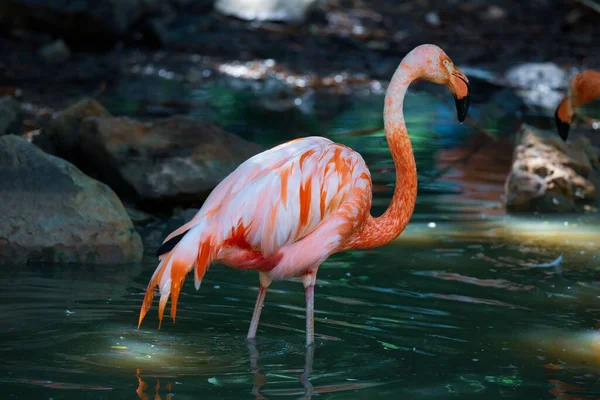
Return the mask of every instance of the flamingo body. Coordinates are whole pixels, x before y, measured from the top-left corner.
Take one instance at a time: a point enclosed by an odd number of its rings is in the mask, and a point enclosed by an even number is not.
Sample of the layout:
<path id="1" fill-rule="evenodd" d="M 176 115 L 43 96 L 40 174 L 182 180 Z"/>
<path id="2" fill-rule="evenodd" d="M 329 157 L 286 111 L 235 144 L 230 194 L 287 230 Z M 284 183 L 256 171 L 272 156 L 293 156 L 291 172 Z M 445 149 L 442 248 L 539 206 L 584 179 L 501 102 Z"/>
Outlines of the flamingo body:
<path id="1" fill-rule="evenodd" d="M 159 317 L 161 323 L 167 300 L 171 296 L 171 317 L 175 319 L 178 299 L 186 274 L 193 269 L 197 290 L 206 271 L 213 262 L 220 262 L 233 268 L 259 271 L 260 288 L 247 338 L 255 336 L 266 291 L 272 281 L 298 276 L 302 277 L 306 293 L 306 344 L 314 341 L 313 321 L 314 287 L 318 268 L 330 255 L 344 250 L 375 247 L 387 244 L 404 230 L 414 210 L 417 191 L 417 177 L 415 161 L 403 114 L 404 95 L 411 82 L 421 78 L 448 86 L 455 96 L 459 121 L 464 120 L 469 108 L 469 82 L 438 46 L 422 44 L 406 55 L 394 75 L 386 94 L 384 113 L 386 137 L 396 170 L 396 183 L 391 204 L 381 217 L 371 217 L 372 185 L 370 173 L 360 153 L 323 137 L 309 137 L 290 141 L 254 156 L 243 163 L 215 188 L 193 219 L 169 235 L 159 250 L 159 263 L 149 283 L 139 317 L 139 327 L 151 305 L 155 287 L 160 288 Z"/>
<path id="2" fill-rule="evenodd" d="M 370 208 L 372 197 L 370 172 L 360 154 L 347 147 L 322 137 L 309 137 L 290 141 L 254 156 L 243 163 L 216 187 L 192 220 L 169 235 L 166 241 L 187 232 L 176 248 L 163 256 L 151 282 L 161 289 L 160 318 L 168 297 L 172 295 L 172 304 L 176 304 L 182 279 L 192 267 L 196 268 L 195 280 L 197 289 L 211 262 L 220 262 L 233 268 L 255 270 L 265 273 L 268 280 L 278 280 L 303 275 L 312 268 L 316 268 L 333 253 L 346 249 L 352 236 L 364 222 Z M 152 297 L 148 292 L 143 306 L 150 305 Z M 172 307 L 172 318 L 177 310 Z"/>
<path id="3" fill-rule="evenodd" d="M 200 241 L 209 243 L 212 260 L 237 269 L 251 269 L 266 272 L 269 279 L 276 280 L 302 275 L 310 268 L 320 263 L 337 250 L 343 249 L 348 239 L 363 222 L 371 203 L 372 194 L 370 173 L 361 155 L 347 147 L 322 137 L 308 137 L 288 142 L 253 157 L 242 164 L 218 185 L 194 218 L 181 229 L 187 230 L 198 225 L 202 225 Z"/>

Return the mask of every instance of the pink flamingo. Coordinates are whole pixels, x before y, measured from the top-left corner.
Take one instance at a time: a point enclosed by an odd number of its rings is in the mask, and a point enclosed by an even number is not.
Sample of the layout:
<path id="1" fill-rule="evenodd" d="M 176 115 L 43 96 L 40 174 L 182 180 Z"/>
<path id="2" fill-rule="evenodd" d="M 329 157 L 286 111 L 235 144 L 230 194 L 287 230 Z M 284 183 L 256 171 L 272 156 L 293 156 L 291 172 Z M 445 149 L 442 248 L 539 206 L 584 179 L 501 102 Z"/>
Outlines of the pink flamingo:
<path id="1" fill-rule="evenodd" d="M 186 274 L 194 268 L 195 288 L 200 288 L 201 280 L 212 262 L 220 262 L 233 268 L 259 271 L 260 286 L 248 334 L 249 339 L 255 337 L 267 289 L 272 281 L 301 276 L 305 287 L 306 305 L 306 345 L 314 343 L 314 288 L 318 267 L 332 254 L 351 249 L 373 248 L 389 243 L 404 230 L 413 212 L 417 194 L 417 175 L 415 161 L 403 114 L 403 101 L 408 87 L 414 80 L 423 79 L 448 86 L 456 101 L 458 119 L 461 123 L 466 117 L 470 103 L 468 79 L 453 63 L 443 50 L 434 45 L 420 45 L 406 55 L 395 72 L 386 93 L 384 111 L 384 123 L 386 136 L 396 170 L 395 190 L 389 208 L 378 218 L 371 216 L 372 184 L 369 170 L 360 154 L 347 147 L 322 137 L 309 137 L 293 140 L 254 156 L 243 163 L 215 188 L 193 219 L 170 234 L 157 252 L 160 261 L 149 283 L 140 313 L 138 329 L 151 305 L 156 285 L 160 289 L 159 328 L 169 295 L 171 295 L 171 318 L 175 320 L 177 302 Z"/>
<path id="2" fill-rule="evenodd" d="M 566 141 L 573 119 L 577 114 L 577 108 L 589 103 L 600 96 L 600 72 L 592 70 L 584 70 L 573 77 L 570 83 L 568 91 L 559 104 L 555 112 L 555 120 L 558 131 L 562 139 Z"/>

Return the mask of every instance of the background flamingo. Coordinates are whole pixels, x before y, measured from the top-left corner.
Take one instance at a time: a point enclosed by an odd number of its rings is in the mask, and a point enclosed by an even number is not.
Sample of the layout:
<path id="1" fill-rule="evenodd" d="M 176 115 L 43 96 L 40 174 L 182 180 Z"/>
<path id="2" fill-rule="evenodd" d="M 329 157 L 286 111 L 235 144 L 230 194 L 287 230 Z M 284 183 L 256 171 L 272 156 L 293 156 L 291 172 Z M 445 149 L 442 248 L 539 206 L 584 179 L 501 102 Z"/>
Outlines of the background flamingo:
<path id="1" fill-rule="evenodd" d="M 573 77 L 570 83 L 567 93 L 559 104 L 555 112 L 555 120 L 559 134 L 563 140 L 567 140 L 572 120 L 577 114 L 577 108 L 589 103 L 600 96 L 600 72 L 592 70 L 584 70 Z"/>
<path id="2" fill-rule="evenodd" d="M 413 212 L 417 193 L 417 177 L 415 161 L 403 114 L 403 102 L 407 88 L 415 79 L 423 79 L 448 86 L 455 97 L 459 122 L 465 120 L 469 106 L 469 87 L 467 78 L 441 49 L 434 45 L 420 45 L 406 55 L 395 72 L 386 93 L 384 111 L 384 123 L 386 136 L 396 170 L 395 190 L 389 207 L 378 219 L 370 215 L 372 197 L 370 173 L 361 155 L 347 147 L 322 137 L 308 137 L 291 141 L 254 156 L 242 164 L 216 187 L 193 219 L 170 234 L 158 251 L 160 262 L 149 283 L 139 317 L 140 325 L 151 305 L 155 286 L 160 287 L 159 327 L 169 295 L 171 295 L 171 317 L 175 319 L 177 302 L 186 274 L 193 269 L 197 290 L 209 265 L 217 261 L 234 268 L 259 271 L 260 287 L 247 338 L 255 337 L 267 289 L 273 280 L 302 276 L 306 294 L 306 345 L 314 342 L 314 288 L 318 267 L 331 255 L 345 250 L 377 247 L 389 243 L 404 230 Z"/>

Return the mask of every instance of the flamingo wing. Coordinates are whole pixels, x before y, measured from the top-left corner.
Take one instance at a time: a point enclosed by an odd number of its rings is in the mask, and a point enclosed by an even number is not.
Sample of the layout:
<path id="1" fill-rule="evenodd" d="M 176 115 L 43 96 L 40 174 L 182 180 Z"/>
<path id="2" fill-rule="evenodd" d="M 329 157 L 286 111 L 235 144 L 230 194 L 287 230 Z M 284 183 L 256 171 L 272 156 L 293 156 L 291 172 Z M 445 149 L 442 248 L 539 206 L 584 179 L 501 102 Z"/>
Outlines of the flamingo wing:
<path id="1" fill-rule="evenodd" d="M 321 137 L 309 137 L 291 141 L 250 158 L 218 185 L 192 220 L 171 234 L 166 240 L 181 234 L 199 224 L 211 220 L 203 230 L 212 237 L 211 244 L 224 246 L 229 245 L 255 250 L 267 256 L 278 252 L 282 247 L 309 235 L 348 198 L 353 189 L 358 188 L 371 194 L 370 174 L 360 154 L 344 146 Z"/>

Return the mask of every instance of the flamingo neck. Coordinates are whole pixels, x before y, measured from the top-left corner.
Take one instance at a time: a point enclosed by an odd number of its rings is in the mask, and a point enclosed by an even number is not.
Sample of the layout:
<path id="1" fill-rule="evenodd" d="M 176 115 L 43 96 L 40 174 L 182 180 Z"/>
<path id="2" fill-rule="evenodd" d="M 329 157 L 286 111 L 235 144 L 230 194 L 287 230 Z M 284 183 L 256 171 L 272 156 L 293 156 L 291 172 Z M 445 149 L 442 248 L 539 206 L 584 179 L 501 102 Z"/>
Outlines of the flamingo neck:
<path id="1" fill-rule="evenodd" d="M 356 240 L 352 244 L 352 248 L 369 248 L 381 246 L 390 242 L 400 235 L 408 224 L 414 210 L 417 193 L 417 175 L 416 164 L 410 139 L 407 130 L 403 113 L 403 104 L 406 92 L 411 82 L 420 77 L 421 70 L 418 58 L 409 53 L 401 63 L 395 73 L 387 89 L 384 108 L 384 125 L 386 137 L 394 164 L 396 177 L 394 193 L 390 204 L 386 211 L 379 217 L 368 216 Z"/>

